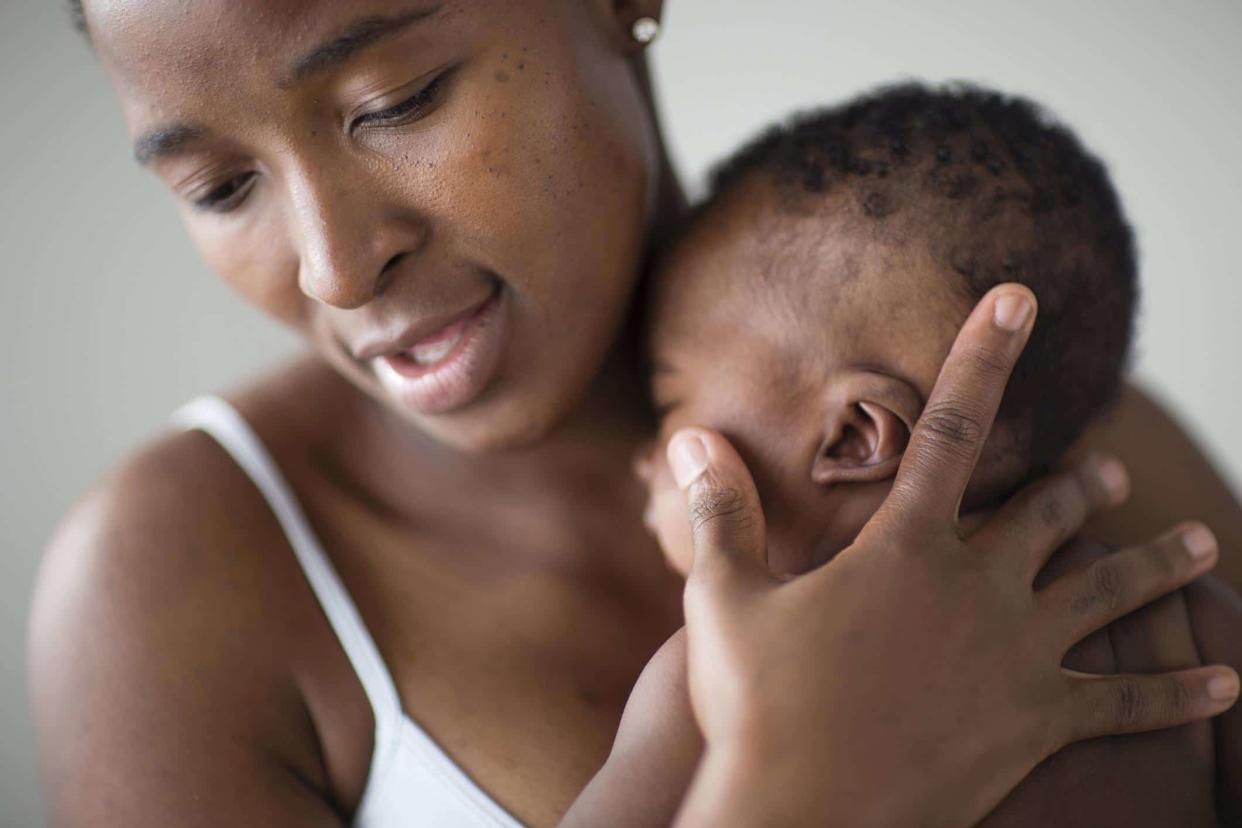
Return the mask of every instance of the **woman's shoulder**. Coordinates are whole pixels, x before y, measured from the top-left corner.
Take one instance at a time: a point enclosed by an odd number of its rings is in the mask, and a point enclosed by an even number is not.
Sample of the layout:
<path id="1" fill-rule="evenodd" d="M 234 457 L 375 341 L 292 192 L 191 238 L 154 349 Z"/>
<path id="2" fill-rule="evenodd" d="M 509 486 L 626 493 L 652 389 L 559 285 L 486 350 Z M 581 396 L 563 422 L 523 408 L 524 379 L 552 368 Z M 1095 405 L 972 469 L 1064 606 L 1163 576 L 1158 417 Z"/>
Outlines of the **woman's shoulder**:
<path id="1" fill-rule="evenodd" d="M 199 429 L 169 428 L 163 429 L 100 478 L 63 518 L 49 545 L 49 558 L 70 557 L 84 565 L 84 557 L 98 558 L 98 566 L 129 566 L 124 562 L 137 557 L 144 570 L 175 568 L 181 554 L 216 549 L 241 549 L 281 539 L 279 528 L 264 498 L 243 469 L 215 439 Z M 226 399 L 258 435 L 261 443 L 276 442 L 287 452 L 290 442 L 310 438 L 298 420 L 298 399 L 330 400 L 335 396 L 322 386 L 328 381 L 323 367 L 312 360 L 297 360 L 250 384 L 227 394 Z M 235 555 L 228 558 L 244 561 L 249 556 Z"/>
<path id="2" fill-rule="evenodd" d="M 295 703 L 307 675 L 349 675 L 348 667 L 329 645 L 333 640 L 267 503 L 246 474 L 214 439 L 201 431 L 168 429 L 145 444 L 100 479 L 64 517 L 47 547 L 34 592 L 29 627 L 31 697 L 43 755 L 80 783 L 97 768 L 82 752 L 116 757 L 116 773 L 220 774 L 219 757 L 236 754 L 238 763 L 274 761 L 314 787 L 324 784 L 314 728 L 308 725 L 305 705 Z M 245 406 L 253 390 L 229 397 Z M 142 786 L 106 786 L 109 794 Z"/>
<path id="3" fill-rule="evenodd" d="M 215 439 L 201 430 L 169 427 L 160 432 L 99 479 L 62 519 L 48 545 L 35 596 L 78 589 L 94 595 L 93 585 L 118 580 L 131 590 L 150 587 L 153 601 L 164 595 L 182 602 L 197 593 L 228 585 L 227 593 L 217 597 L 233 606 L 245 600 L 245 591 L 236 589 L 236 583 L 260 584 L 273 563 L 292 564 L 282 530 L 263 495 L 239 465 Z M 332 398 L 323 387 L 326 368 L 303 358 L 227 395 L 227 399 L 258 433 L 261 442 L 277 442 L 286 453 L 292 440 L 306 439 L 292 400 Z"/>
<path id="4" fill-rule="evenodd" d="M 210 606 L 228 614 L 241 610 L 248 600 L 244 586 L 261 583 L 267 557 L 254 552 L 281 541 L 280 529 L 249 478 L 211 437 L 201 431 L 168 430 L 149 441 L 107 473 L 64 515 L 46 548 L 35 590 L 32 611 L 32 646 L 37 648 L 44 632 L 84 639 L 101 634 L 92 625 L 103 616 L 113 621 L 103 645 L 118 645 L 117 634 L 150 633 L 150 620 L 158 617 L 166 628 L 174 625 L 180 607 Z"/>
<path id="5" fill-rule="evenodd" d="M 56 574 L 58 558 L 72 558 L 71 572 L 83 574 L 116 567 L 170 575 L 190 555 L 200 560 L 194 568 L 201 572 L 201 558 L 212 550 L 239 550 L 272 540 L 277 526 L 256 486 L 228 453 L 209 435 L 200 430 L 171 428 L 163 429 L 100 478 L 63 518 L 49 545 L 45 574 Z M 248 421 L 252 410 L 271 416 L 271 388 L 290 381 L 292 366 L 227 396 Z M 230 555 L 229 560 L 245 561 L 250 555 Z"/>

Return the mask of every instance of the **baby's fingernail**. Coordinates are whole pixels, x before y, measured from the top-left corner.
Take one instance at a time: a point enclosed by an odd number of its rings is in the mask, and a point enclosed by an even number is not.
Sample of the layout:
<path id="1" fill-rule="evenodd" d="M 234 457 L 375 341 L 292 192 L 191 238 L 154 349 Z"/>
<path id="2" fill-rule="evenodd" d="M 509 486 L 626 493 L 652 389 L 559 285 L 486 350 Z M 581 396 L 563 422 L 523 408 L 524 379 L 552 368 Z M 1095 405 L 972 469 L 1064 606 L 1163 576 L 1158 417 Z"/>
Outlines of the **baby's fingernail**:
<path id="1" fill-rule="evenodd" d="M 1195 560 L 1202 560 L 1210 556 L 1216 548 L 1215 540 L 1211 532 L 1205 527 L 1201 525 L 1194 525 L 1184 531 L 1182 539 L 1187 550 Z"/>
<path id="2" fill-rule="evenodd" d="M 1025 325 L 1033 310 L 1033 304 L 1028 296 L 1022 293 L 1015 292 L 1005 294 L 997 298 L 994 304 L 994 320 L 997 326 L 1009 332 L 1017 332 Z"/>
<path id="3" fill-rule="evenodd" d="M 1230 674 L 1217 676 L 1209 680 L 1206 686 L 1207 695 L 1214 701 L 1230 701 L 1237 697 L 1239 690 L 1238 676 Z"/>
<path id="4" fill-rule="evenodd" d="M 1111 503 L 1119 503 L 1128 495 L 1129 483 L 1128 474 L 1123 464 L 1110 456 L 1096 459 L 1096 476 L 1108 495 Z"/>
<path id="5" fill-rule="evenodd" d="M 706 448 L 701 439 L 692 435 L 675 436 L 669 446 L 668 457 L 673 475 L 679 488 L 686 489 L 706 470 L 708 463 Z"/>

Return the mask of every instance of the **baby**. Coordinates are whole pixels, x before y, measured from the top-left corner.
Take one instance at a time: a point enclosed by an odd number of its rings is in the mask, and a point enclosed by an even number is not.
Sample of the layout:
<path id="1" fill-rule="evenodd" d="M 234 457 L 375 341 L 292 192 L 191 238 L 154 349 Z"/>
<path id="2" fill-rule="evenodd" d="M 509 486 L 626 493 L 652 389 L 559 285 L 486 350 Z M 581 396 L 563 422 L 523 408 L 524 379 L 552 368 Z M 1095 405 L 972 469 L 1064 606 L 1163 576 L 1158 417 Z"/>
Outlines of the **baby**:
<path id="1" fill-rule="evenodd" d="M 1033 476 L 1056 466 L 1081 432 L 1119 394 L 1133 327 L 1137 291 L 1135 243 L 1105 169 L 1066 129 L 1029 102 L 970 87 L 930 89 L 914 84 L 889 88 L 839 107 L 803 115 L 762 135 L 716 170 L 711 193 L 663 255 L 652 285 L 648 338 L 662 439 L 642 466 L 652 492 L 647 515 L 671 565 L 685 574 L 692 554 L 684 502 L 663 461 L 663 442 L 683 425 L 718 429 L 738 448 L 755 478 L 767 522 L 769 568 L 789 577 L 823 564 L 850 544 L 887 494 L 913 428 L 962 321 L 989 287 L 1021 281 L 1039 297 L 1039 319 L 1011 381 L 961 511 L 983 513 Z M 703 749 L 685 693 L 684 642 L 676 637 L 653 659 L 632 694 L 611 757 L 568 817 L 570 824 L 668 825 Z M 1242 713 L 1215 719 L 1215 748 L 1202 748 L 1209 764 L 1183 784 L 1203 786 L 1200 811 L 1095 812 L 1097 781 L 1068 783 L 1041 767 L 989 819 L 989 824 L 1214 824 L 1242 819 Z M 1189 617 L 1201 658 L 1242 667 L 1242 601 L 1215 583 L 1201 581 L 1175 598 Z M 1100 782 L 1123 791 L 1178 784 L 1149 736 L 1101 744 L 1135 753 L 1134 774 Z M 1081 644 L 1074 667 L 1105 673 L 1124 667 L 1104 632 Z M 1065 568 L 1087 553 L 1081 545 L 1053 562 Z"/>

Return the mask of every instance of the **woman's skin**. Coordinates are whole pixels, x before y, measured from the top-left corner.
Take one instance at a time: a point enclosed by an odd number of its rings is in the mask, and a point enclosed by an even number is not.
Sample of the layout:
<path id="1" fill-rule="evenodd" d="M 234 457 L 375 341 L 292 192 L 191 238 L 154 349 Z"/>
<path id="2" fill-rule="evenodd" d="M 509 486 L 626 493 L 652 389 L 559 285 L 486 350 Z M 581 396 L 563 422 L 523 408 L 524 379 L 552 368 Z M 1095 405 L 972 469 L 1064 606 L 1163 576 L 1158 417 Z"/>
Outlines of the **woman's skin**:
<path id="1" fill-rule="evenodd" d="M 551 0 L 359 0 L 349 3 L 258 0 L 92 0 L 86 9 L 92 37 L 146 165 L 173 188 L 194 242 L 214 269 L 246 299 L 304 335 L 312 353 L 229 397 L 258 432 L 291 482 L 393 673 L 404 706 L 487 792 L 528 825 L 553 825 L 607 754 L 626 698 L 645 662 L 681 623 L 681 588 L 641 526 L 642 491 L 630 472 L 632 452 L 652 430 L 627 321 L 645 243 L 668 227 L 684 204 L 661 144 L 631 22 L 660 12 L 661 3 Z M 341 825 L 352 815 L 366 782 L 374 727 L 366 698 L 268 508 L 243 473 L 203 434 L 165 435 L 123 464 L 74 509 L 52 543 L 32 608 L 31 675 L 47 800 L 53 824 L 137 826 L 247 824 Z M 418 411 L 389 393 L 357 350 L 476 304 L 501 283 L 506 345 L 486 388 L 451 412 Z M 422 99 L 426 108 L 378 122 L 375 113 L 404 103 L 447 69 L 453 70 Z M 1219 499 L 1217 480 L 1204 474 L 1174 483 Z M 1222 537 L 1242 537 L 1237 509 L 1212 525 Z M 1164 527 L 1185 516 L 1154 504 L 1147 515 Z M 1175 426 L 1160 422 L 1149 439 L 1162 444 L 1180 439 Z M 354 37 L 306 61 L 318 47 L 346 33 Z M 190 206 L 208 196 L 221 211 Z"/>

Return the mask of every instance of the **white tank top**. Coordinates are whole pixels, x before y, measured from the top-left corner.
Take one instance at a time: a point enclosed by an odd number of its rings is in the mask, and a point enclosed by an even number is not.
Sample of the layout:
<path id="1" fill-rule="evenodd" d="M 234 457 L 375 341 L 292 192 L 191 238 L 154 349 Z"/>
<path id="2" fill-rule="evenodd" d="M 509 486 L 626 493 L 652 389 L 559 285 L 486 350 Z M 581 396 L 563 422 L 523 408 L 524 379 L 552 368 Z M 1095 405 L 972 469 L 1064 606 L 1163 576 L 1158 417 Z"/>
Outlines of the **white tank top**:
<path id="1" fill-rule="evenodd" d="M 173 423 L 185 429 L 199 429 L 210 435 L 224 448 L 257 486 L 280 524 L 311 587 L 362 684 L 373 711 L 375 725 L 374 746 L 367 783 L 352 824 L 360 828 L 395 828 L 399 826 L 430 826 L 434 828 L 521 828 L 521 824 L 477 785 L 417 723 L 404 713 L 394 682 L 361 617 L 295 499 L 293 491 L 250 426 L 231 405 L 218 397 L 204 397 L 187 404 L 173 416 Z"/>

